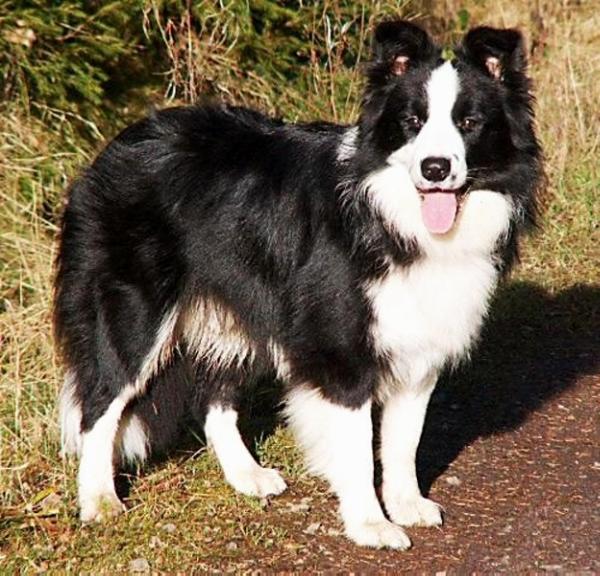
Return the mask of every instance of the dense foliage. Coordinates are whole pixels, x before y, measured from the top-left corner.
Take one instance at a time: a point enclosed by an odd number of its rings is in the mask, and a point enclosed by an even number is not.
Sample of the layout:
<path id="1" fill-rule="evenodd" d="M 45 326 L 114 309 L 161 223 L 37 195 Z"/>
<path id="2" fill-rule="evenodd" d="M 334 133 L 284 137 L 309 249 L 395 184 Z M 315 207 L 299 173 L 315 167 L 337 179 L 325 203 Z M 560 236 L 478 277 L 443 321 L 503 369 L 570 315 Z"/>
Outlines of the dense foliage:
<path id="1" fill-rule="evenodd" d="M 0 9 L 0 47 L 1 93 L 5 100 L 16 101 L 23 106 L 47 106 L 74 112 L 87 110 L 100 105 L 109 84 L 109 80 L 123 59 L 134 50 L 140 37 L 133 14 L 136 2 L 128 0 L 109 3 L 99 3 L 70 0 L 49 2 L 43 0 L 21 1 L 7 1 Z"/>
<path id="2" fill-rule="evenodd" d="M 351 116 L 353 110 L 348 99 L 359 77 L 355 70 L 355 64 L 365 58 L 364 48 L 371 19 L 376 15 L 406 15 L 420 3 L 408 0 L 357 2 L 350 0 L 285 1 L 265 0 L 116 0 L 109 2 L 90 0 L 8 0 L 0 5 L 0 89 L 4 102 L 15 102 L 31 111 L 38 112 L 51 108 L 93 119 L 112 114 L 116 104 L 141 102 L 152 97 L 196 101 L 200 98 L 214 96 L 242 103 L 254 103 L 269 111 L 289 114 L 326 112 L 335 118 Z"/>

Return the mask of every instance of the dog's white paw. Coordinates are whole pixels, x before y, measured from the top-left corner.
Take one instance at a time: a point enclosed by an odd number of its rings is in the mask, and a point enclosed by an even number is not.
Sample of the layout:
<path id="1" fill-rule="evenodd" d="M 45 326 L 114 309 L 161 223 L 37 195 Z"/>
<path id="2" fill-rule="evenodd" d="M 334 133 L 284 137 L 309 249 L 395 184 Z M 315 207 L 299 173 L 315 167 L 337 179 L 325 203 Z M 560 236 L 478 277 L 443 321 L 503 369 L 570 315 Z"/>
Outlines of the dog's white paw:
<path id="1" fill-rule="evenodd" d="M 283 492 L 287 487 L 285 482 L 277 470 L 263 467 L 257 465 L 250 468 L 245 468 L 234 471 L 227 475 L 226 479 L 236 490 L 246 495 L 263 498 L 272 495 L 277 495 Z"/>
<path id="2" fill-rule="evenodd" d="M 396 524 L 403 526 L 441 526 L 443 521 L 441 511 L 441 507 L 433 501 L 419 495 L 412 498 L 393 498 L 385 499 L 385 506 L 391 520 Z"/>
<path id="3" fill-rule="evenodd" d="M 80 497 L 80 518 L 83 523 L 97 522 L 101 522 L 114 517 L 120 514 L 126 510 L 125 506 L 114 493 L 107 493 L 97 494 Z"/>
<path id="4" fill-rule="evenodd" d="M 408 536 L 401 527 L 386 520 L 372 522 L 366 522 L 353 526 L 346 526 L 346 532 L 347 536 L 356 543 L 362 546 L 366 546 L 378 548 L 390 548 L 404 550 L 410 548 L 411 542 Z"/>

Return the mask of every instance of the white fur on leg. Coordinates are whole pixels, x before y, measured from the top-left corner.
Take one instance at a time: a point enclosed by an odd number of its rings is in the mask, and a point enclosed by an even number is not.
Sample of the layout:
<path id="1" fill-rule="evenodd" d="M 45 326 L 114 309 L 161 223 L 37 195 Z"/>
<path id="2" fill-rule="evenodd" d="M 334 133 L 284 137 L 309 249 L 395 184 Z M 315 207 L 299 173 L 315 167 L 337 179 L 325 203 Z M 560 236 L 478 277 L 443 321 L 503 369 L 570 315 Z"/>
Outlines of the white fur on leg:
<path id="1" fill-rule="evenodd" d="M 386 519 L 376 496 L 373 481 L 373 468 L 371 402 L 366 402 L 360 409 L 352 409 L 334 404 L 324 399 L 318 390 L 306 388 L 297 388 L 291 392 L 287 399 L 287 414 L 290 424 L 306 453 L 308 470 L 327 479 L 340 501 L 340 511 L 348 537 L 360 545 L 404 549 L 410 547 L 410 540 L 403 530 Z"/>
<path id="2" fill-rule="evenodd" d="M 387 398 L 384 408 L 381 429 L 382 438 L 381 447 L 381 456 L 383 468 L 383 498 L 386 509 L 392 521 L 399 525 L 408 526 L 414 525 L 427 526 L 442 525 L 442 518 L 439 506 L 421 495 L 416 474 L 416 455 L 429 399 L 434 388 L 435 378 L 431 378 L 418 388 L 404 389 L 398 387 L 397 392 Z"/>
<path id="3" fill-rule="evenodd" d="M 61 431 L 61 455 L 79 455 L 81 450 L 81 427 L 82 411 L 76 395 L 76 380 L 75 373 L 70 370 L 65 374 L 63 386 L 60 393 L 59 402 L 59 408 Z"/>
<path id="4" fill-rule="evenodd" d="M 264 468 L 258 465 L 246 447 L 239 433 L 237 426 L 237 412 L 232 409 L 224 409 L 219 406 L 212 406 L 206 416 L 205 433 L 208 441 L 213 448 L 225 475 L 227 482 L 241 493 L 251 496 L 262 497 L 279 494 L 286 489 L 286 483 L 276 470 Z"/>
<path id="5" fill-rule="evenodd" d="M 113 467 L 114 446 L 122 413 L 135 392 L 133 387 L 127 387 L 113 400 L 104 414 L 98 419 L 90 430 L 82 434 L 82 443 L 80 467 L 78 477 L 79 491 L 80 517 L 83 522 L 100 521 L 124 511 L 124 506 L 116 495 L 113 476 L 114 472 Z"/>
<path id="6" fill-rule="evenodd" d="M 125 462 L 135 462 L 142 463 L 147 459 L 148 455 L 150 442 L 144 425 L 141 419 L 135 414 L 127 413 L 121 420 L 115 445 L 119 447 L 121 460 Z"/>

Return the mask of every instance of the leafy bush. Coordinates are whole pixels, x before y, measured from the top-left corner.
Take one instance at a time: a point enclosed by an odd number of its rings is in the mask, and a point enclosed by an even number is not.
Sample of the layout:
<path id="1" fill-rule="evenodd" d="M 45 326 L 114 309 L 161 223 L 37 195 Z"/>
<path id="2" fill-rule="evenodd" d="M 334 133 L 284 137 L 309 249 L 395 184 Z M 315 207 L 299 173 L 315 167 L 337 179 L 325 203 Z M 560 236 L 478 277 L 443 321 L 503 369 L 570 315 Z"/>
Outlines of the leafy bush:
<path id="1" fill-rule="evenodd" d="M 132 0 L 120 0 L 108 3 L 79 1 L 9 0 L 0 6 L 0 53 L 1 93 L 5 101 L 15 101 L 27 109 L 36 104 L 71 112 L 89 114 L 101 105 L 107 84 L 122 59 L 134 52 L 142 32 L 137 15 L 139 2 Z"/>
<path id="2" fill-rule="evenodd" d="M 0 8 L 0 89 L 4 102 L 13 102 L 30 111 L 53 109 L 94 119 L 112 114 L 115 102 L 132 102 L 131 87 L 142 88 L 137 93 L 146 101 L 161 87 L 168 100 L 196 101 L 205 96 L 215 96 L 240 103 L 257 104 L 269 111 L 292 114 L 328 112 L 333 118 L 348 117 L 354 111 L 348 100 L 359 78 L 353 66 L 363 58 L 366 35 L 372 18 L 390 14 L 406 14 L 405 6 L 409 0 L 358 2 L 351 0 L 318 0 L 314 2 L 261 0 L 184 1 L 180 0 L 115 0 L 109 3 L 90 0 L 7 0 Z"/>

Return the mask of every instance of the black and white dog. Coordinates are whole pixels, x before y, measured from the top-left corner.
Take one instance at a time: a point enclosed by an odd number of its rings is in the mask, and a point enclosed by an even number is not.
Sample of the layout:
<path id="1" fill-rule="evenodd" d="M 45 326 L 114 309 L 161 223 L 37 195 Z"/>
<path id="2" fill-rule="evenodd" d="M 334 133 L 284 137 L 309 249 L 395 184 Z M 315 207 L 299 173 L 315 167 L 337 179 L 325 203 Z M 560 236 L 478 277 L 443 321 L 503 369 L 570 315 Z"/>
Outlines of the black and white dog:
<path id="1" fill-rule="evenodd" d="M 541 177 L 541 152 L 536 138 L 522 36 L 515 30 L 471 29 L 448 61 L 422 28 L 403 21 L 387 21 L 377 26 L 360 119 L 353 127 L 322 123 L 290 125 L 246 109 L 223 106 L 175 108 L 158 112 L 121 132 L 72 186 L 64 215 L 56 281 L 55 327 L 67 368 L 61 403 L 63 451 L 80 454 L 79 499 L 82 521 L 100 520 L 123 509 L 114 489 L 113 467 L 118 457 L 143 459 L 174 430 L 183 409 L 204 407 L 206 435 L 231 486 L 246 494 L 264 496 L 281 493 L 287 486 L 277 471 L 260 467 L 246 448 L 237 429 L 237 408 L 257 373 L 274 374 L 286 383 L 286 418 L 307 455 L 309 470 L 326 478 L 337 495 L 347 536 L 360 545 L 405 548 L 411 543 L 401 526 L 442 524 L 439 506 L 421 495 L 416 477 L 415 456 L 429 399 L 441 370 L 467 355 L 478 334 L 497 281 L 516 259 L 518 234 L 534 220 L 536 191 Z M 382 404 L 381 445 L 384 512 L 374 487 L 371 404 Z M 192 382 L 182 386 L 176 366 L 184 361 L 194 366 Z"/>

